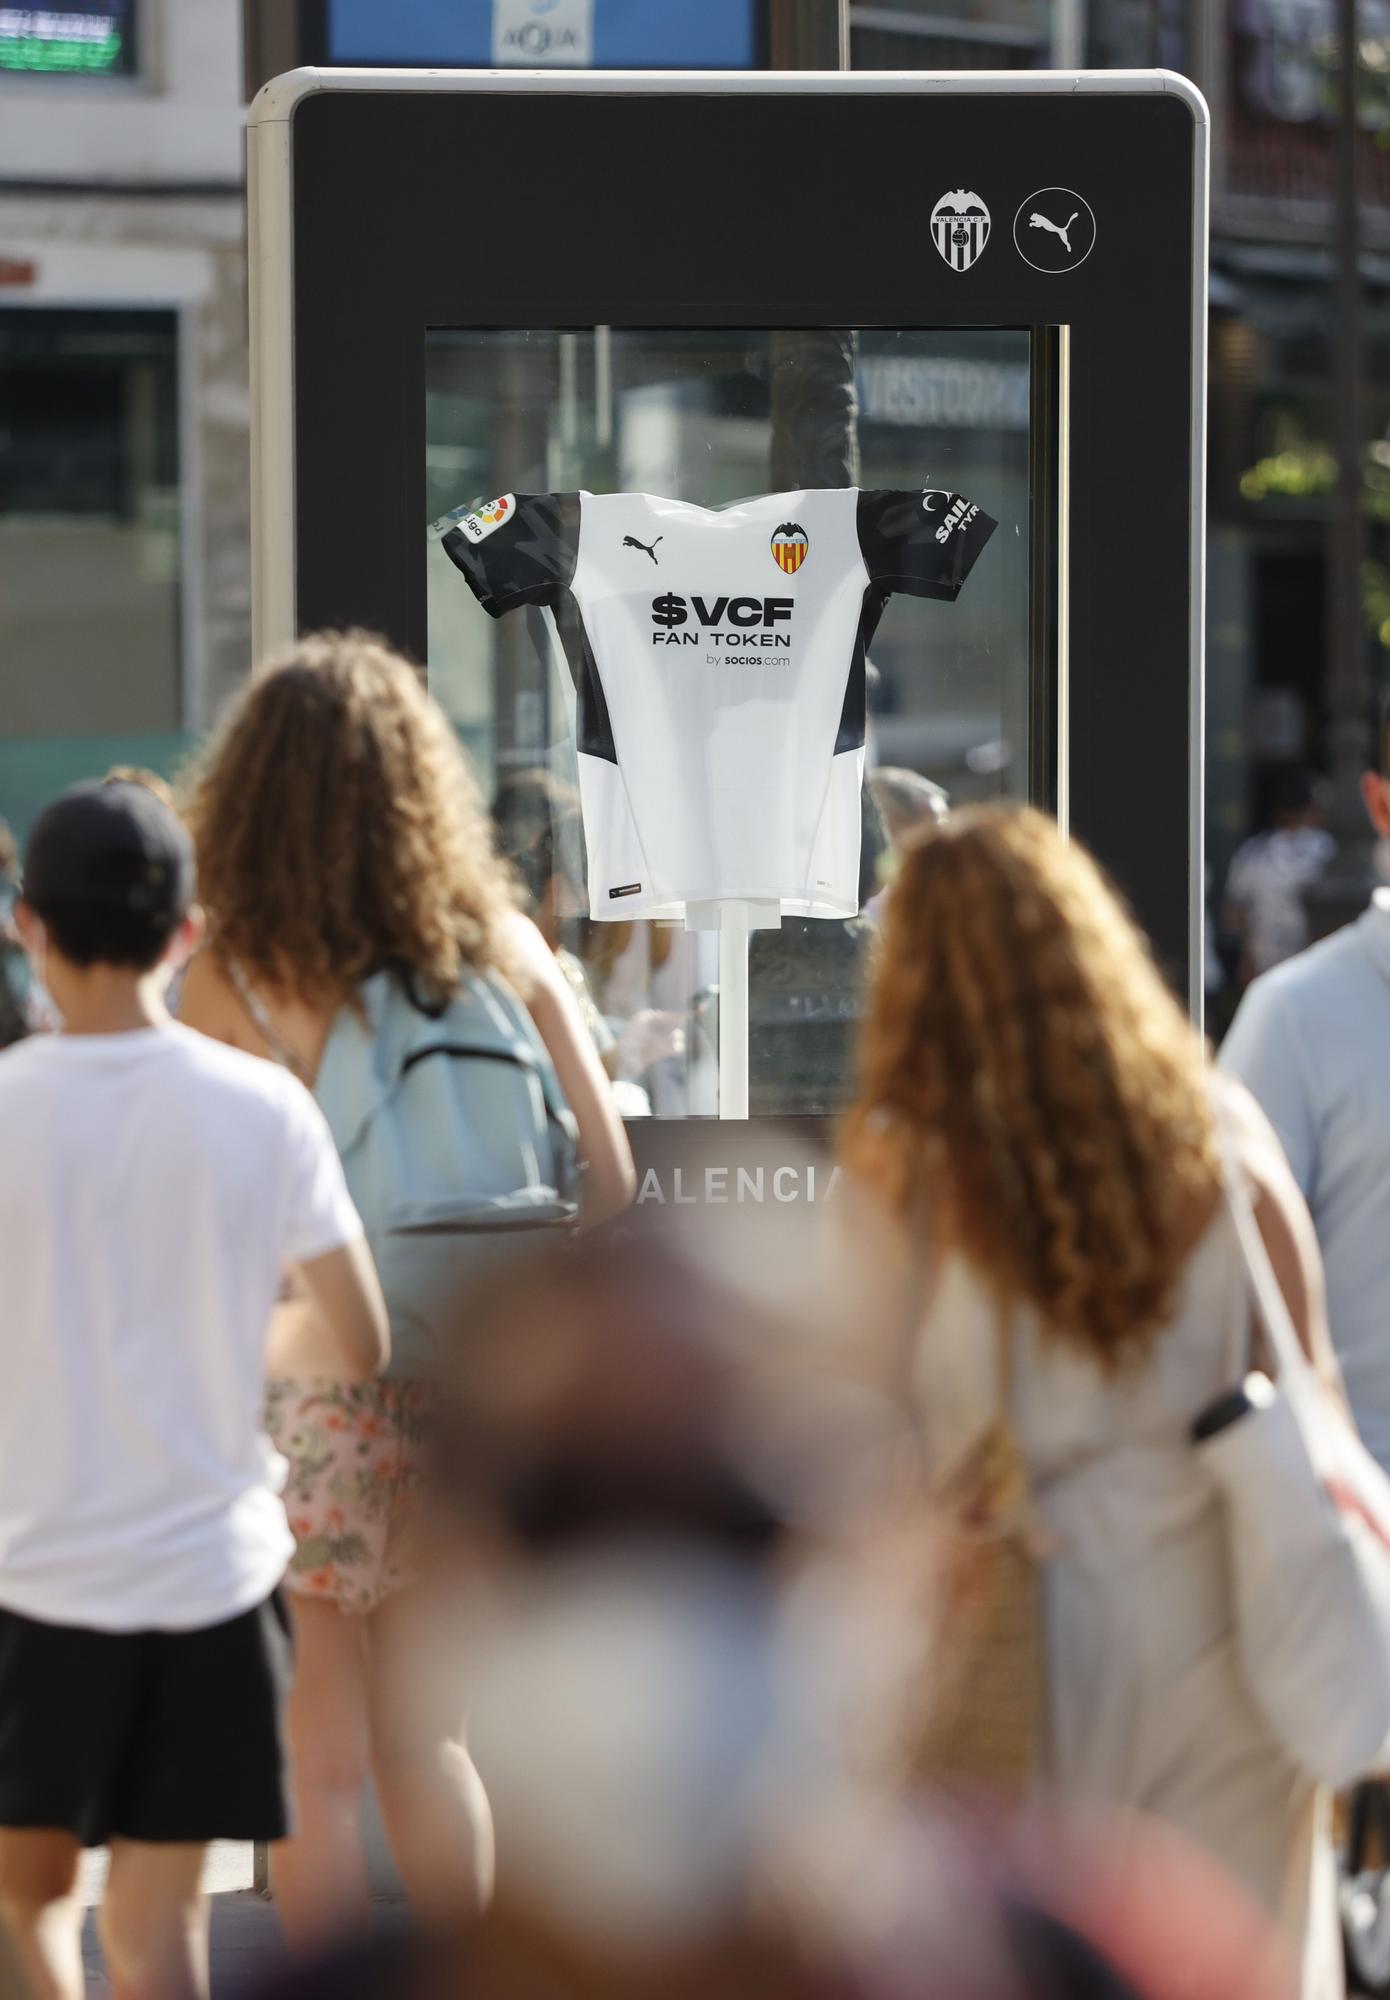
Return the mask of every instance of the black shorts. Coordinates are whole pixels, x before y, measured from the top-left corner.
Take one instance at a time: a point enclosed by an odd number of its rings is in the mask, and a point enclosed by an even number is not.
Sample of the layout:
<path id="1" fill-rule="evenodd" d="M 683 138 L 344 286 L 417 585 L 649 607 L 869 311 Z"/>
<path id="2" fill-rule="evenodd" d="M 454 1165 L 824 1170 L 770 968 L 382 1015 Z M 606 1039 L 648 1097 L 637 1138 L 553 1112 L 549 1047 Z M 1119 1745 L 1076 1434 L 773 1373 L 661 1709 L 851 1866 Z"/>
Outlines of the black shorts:
<path id="1" fill-rule="evenodd" d="M 87 1847 L 115 1837 L 147 1842 L 274 1841 L 288 1833 L 288 1813 L 281 1717 L 293 1665 L 288 1618 L 277 1591 L 266 1603 L 225 1623 L 189 1631 L 114 1633 L 42 1623 L 0 1608 L 0 1827 L 68 1829 Z"/>

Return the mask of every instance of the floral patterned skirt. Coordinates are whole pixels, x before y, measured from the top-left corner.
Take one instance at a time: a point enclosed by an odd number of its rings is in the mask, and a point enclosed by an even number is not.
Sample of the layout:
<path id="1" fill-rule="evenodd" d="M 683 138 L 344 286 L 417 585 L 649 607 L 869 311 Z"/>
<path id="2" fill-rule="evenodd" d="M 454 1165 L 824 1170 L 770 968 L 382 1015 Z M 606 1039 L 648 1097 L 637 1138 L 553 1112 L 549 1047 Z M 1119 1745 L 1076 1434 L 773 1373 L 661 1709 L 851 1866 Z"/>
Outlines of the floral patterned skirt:
<path id="1" fill-rule="evenodd" d="M 424 1380 L 390 1379 L 352 1383 L 277 1378 L 269 1386 L 266 1421 L 271 1441 L 290 1464 L 283 1497 L 297 1548 L 284 1582 L 293 1593 L 332 1600 L 342 1609 L 363 1614 L 415 1578 L 417 1533 L 426 1478 L 430 1421 L 437 1402 L 436 1385 Z"/>

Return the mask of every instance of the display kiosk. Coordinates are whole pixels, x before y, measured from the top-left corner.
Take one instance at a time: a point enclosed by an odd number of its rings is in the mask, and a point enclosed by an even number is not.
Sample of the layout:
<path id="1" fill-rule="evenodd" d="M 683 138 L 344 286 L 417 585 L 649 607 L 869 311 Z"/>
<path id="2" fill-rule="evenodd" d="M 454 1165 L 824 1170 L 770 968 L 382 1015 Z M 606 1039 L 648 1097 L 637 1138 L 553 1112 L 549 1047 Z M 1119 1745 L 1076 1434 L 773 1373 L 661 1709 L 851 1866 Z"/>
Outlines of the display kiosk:
<path id="1" fill-rule="evenodd" d="M 1208 118 L 1196 89 L 1174 74 L 680 74 L 303 70 L 266 86 L 249 116 L 255 633 L 258 656 L 307 628 L 358 625 L 381 631 L 420 661 L 474 756 L 510 854 L 601 1038 L 653 1199 L 808 1199 L 804 1186 L 771 1196 L 785 1121 L 832 1117 L 848 1089 L 851 1036 L 893 835 L 932 777 L 956 799 L 1031 798 L 1090 843 L 1128 894 L 1170 975 L 1200 1016 L 1202 932 L 1202 671 Z M 734 1117 L 728 1162 L 681 1191 L 689 1120 Z"/>

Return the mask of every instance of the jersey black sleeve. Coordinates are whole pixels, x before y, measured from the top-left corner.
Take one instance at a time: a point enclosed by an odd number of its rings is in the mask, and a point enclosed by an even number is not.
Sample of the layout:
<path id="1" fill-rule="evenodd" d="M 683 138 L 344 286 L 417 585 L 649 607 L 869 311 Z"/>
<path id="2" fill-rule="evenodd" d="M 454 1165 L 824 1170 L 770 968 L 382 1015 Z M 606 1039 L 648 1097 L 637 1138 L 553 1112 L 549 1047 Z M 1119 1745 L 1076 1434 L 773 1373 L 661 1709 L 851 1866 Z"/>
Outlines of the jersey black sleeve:
<path id="1" fill-rule="evenodd" d="M 998 524 L 967 498 L 941 489 L 861 491 L 858 502 L 857 521 L 860 547 L 872 584 L 883 593 L 901 591 L 924 597 L 953 600 Z"/>
<path id="2" fill-rule="evenodd" d="M 580 511 L 579 494 L 549 495 L 509 494 L 456 509 L 432 525 L 448 556 L 463 573 L 482 607 L 495 618 L 523 605 L 551 605 L 572 580 L 577 557 Z"/>

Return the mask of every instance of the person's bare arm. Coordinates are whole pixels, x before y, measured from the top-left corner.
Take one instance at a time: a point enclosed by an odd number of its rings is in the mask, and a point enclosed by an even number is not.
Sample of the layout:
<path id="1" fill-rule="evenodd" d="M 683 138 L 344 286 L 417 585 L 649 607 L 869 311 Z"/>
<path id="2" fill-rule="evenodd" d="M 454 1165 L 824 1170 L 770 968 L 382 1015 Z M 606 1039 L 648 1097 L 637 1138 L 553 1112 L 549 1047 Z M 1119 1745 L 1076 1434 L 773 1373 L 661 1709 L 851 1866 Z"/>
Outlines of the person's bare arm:
<path id="1" fill-rule="evenodd" d="M 321 1376 L 342 1380 L 360 1380 L 379 1374 L 390 1358 L 388 1313 L 367 1243 L 360 1238 L 296 1267 L 309 1296 L 281 1303 L 273 1316 L 266 1360 L 269 1374 L 285 1376 Z"/>
<path id="2" fill-rule="evenodd" d="M 576 1000 L 537 927 L 519 913 L 509 923 L 508 942 L 525 990 L 523 995 L 577 1122 L 581 1153 L 587 1166 L 582 1222 L 587 1229 L 612 1218 L 630 1204 L 636 1191 L 636 1174 L 626 1134 L 614 1106 L 611 1087 Z"/>

